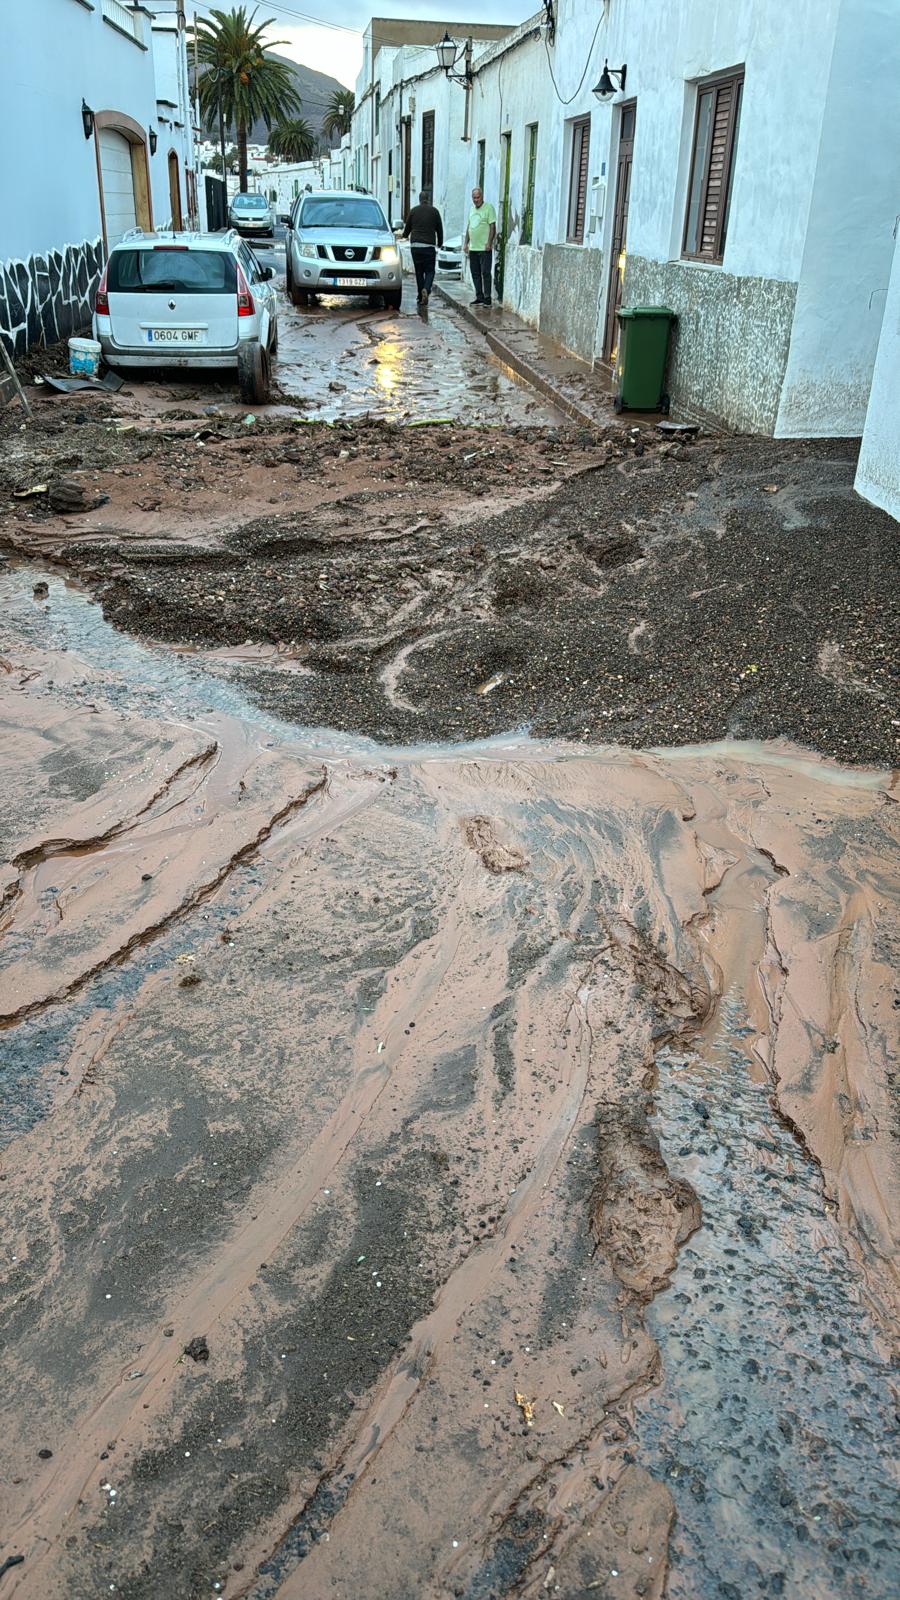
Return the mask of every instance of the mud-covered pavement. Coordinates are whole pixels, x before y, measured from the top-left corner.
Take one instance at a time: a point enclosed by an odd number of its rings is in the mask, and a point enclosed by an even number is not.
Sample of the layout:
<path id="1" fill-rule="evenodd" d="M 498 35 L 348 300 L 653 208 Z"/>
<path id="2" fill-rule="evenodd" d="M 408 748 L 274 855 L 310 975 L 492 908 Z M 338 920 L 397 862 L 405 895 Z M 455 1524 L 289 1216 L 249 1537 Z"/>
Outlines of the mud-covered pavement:
<path id="1" fill-rule="evenodd" d="M 152 385 L 135 399 L 94 400 L 6 438 L 6 563 L 0 567 L 0 778 L 3 790 L 0 949 L 4 1358 L 2 1518 L 0 1593 L 44 1600 L 444 1596 L 862 1596 L 885 1600 L 898 1590 L 895 1421 L 897 808 L 891 773 L 889 524 L 851 498 L 848 448 L 701 439 L 668 455 L 650 430 L 580 436 L 559 425 L 401 429 L 375 422 L 315 429 L 280 410 L 250 426 L 221 396 L 169 399 Z M 48 483 L 65 474 L 110 499 L 90 512 L 55 513 L 47 495 L 12 500 L 39 456 Z"/>

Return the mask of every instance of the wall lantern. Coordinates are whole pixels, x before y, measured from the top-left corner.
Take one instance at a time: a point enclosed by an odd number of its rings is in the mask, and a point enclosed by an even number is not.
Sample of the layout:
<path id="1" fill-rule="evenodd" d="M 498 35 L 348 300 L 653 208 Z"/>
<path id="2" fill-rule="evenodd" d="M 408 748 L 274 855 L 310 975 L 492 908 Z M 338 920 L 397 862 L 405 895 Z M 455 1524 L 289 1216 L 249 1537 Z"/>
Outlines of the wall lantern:
<path id="1" fill-rule="evenodd" d="M 608 62 L 604 60 L 604 67 L 600 78 L 592 93 L 601 101 L 608 101 L 618 92 L 625 92 L 627 67 L 624 63 L 621 69 L 609 69 Z M 611 80 L 619 79 L 618 87 Z"/>
<path id="2" fill-rule="evenodd" d="M 155 155 L 158 142 L 158 137 L 156 131 L 151 127 L 149 130 L 149 146 L 151 156 Z"/>
<path id="3" fill-rule="evenodd" d="M 472 54 L 472 39 L 467 40 L 463 48 L 457 52 L 456 42 L 450 37 L 447 31 L 435 48 L 439 59 L 439 64 L 449 78 L 467 88 L 471 88 L 472 78 L 471 64 Z M 457 73 L 453 69 L 460 60 L 464 60 L 464 68 L 462 73 Z"/>
<path id="4" fill-rule="evenodd" d="M 86 140 L 91 138 L 94 127 L 94 113 L 83 98 L 81 110 L 84 134 Z"/>

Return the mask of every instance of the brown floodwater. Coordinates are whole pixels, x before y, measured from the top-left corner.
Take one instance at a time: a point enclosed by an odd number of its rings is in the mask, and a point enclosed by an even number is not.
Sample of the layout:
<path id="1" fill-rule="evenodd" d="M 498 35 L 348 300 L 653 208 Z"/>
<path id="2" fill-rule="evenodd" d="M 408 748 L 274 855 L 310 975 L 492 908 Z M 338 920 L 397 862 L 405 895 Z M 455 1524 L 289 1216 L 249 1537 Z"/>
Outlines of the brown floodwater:
<path id="1" fill-rule="evenodd" d="M 523 734 L 474 746 L 395 750 L 262 716 L 242 690 L 242 665 L 151 649 L 112 631 L 86 597 L 52 577 L 47 605 L 32 601 L 30 570 L 0 576 L 0 777 L 5 795 L 0 925 L 0 1054 L 4 1095 L 3 1480 L 4 1594 L 26 1597 L 242 1595 L 258 1600 L 528 1595 L 876 1597 L 897 1593 L 896 1416 L 891 1376 L 896 1337 L 897 802 L 891 774 L 837 768 L 798 750 L 737 744 L 665 752 L 532 744 Z M 182 1354 L 201 1335 L 209 1361 Z"/>

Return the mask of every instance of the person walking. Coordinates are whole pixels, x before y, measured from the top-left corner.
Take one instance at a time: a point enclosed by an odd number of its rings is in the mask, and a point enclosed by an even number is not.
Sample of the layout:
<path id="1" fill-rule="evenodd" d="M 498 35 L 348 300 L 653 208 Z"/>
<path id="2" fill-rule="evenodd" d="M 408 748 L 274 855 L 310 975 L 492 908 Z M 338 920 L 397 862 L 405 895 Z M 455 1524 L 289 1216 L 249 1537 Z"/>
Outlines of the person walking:
<path id="1" fill-rule="evenodd" d="M 404 228 L 403 237 L 409 239 L 417 283 L 417 301 L 420 305 L 427 304 L 435 276 L 436 250 L 443 245 L 443 225 L 439 211 L 432 205 L 427 191 L 421 191 L 419 197 L 419 202 L 410 212 Z"/>
<path id="2" fill-rule="evenodd" d="M 468 258 L 476 297 L 472 304 L 490 306 L 492 302 L 492 260 L 496 231 L 496 211 L 492 204 L 484 202 L 483 191 L 477 187 L 472 190 L 472 207 L 469 216 L 464 239 L 463 249 Z"/>

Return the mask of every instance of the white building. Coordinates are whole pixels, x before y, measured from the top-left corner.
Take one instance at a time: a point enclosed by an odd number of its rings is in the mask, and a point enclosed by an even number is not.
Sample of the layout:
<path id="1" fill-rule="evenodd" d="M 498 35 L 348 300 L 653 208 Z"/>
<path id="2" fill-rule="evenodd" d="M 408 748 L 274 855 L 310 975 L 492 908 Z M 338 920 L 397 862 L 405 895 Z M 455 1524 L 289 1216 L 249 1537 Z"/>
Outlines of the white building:
<path id="1" fill-rule="evenodd" d="M 18 352 L 37 342 L 50 343 L 85 325 L 106 250 L 132 226 L 192 225 L 196 221 L 197 199 L 186 60 L 184 0 L 149 0 L 145 6 L 118 0 L 32 0 L 4 8 L 4 116 L 22 143 L 18 160 L 8 152 L 0 170 L 3 259 L 0 263 L 0 338 Z"/>
<path id="2" fill-rule="evenodd" d="M 900 207 L 900 11 L 897 0 L 756 0 L 729 5 L 702 0 L 547 0 L 545 8 L 515 31 L 496 29 L 490 43 L 463 24 L 450 25 L 451 35 L 474 38 L 470 91 L 436 73 L 429 50 L 393 49 L 392 25 L 372 19 L 352 132 L 358 181 L 393 203 L 395 219 L 430 174 L 448 234 L 460 231 L 469 189 L 478 181 L 498 210 L 503 301 L 587 362 L 613 364 L 618 349 L 618 304 L 665 304 L 677 314 L 668 384 L 676 410 L 741 430 L 787 436 L 861 434 L 891 272 L 894 221 Z M 606 99 L 595 94 L 606 61 L 612 70 Z"/>
<path id="3" fill-rule="evenodd" d="M 363 34 L 363 62 L 357 82 L 352 134 L 354 186 L 378 196 L 392 224 L 402 220 L 423 190 L 429 192 L 442 213 L 449 201 L 462 194 L 466 178 L 468 146 L 465 142 L 466 95 L 440 70 L 435 46 L 446 31 L 456 38 L 461 53 L 468 38 L 480 48 L 511 32 L 508 27 L 483 23 L 428 22 L 374 17 Z M 460 232 L 461 203 L 455 229 L 448 218 L 447 233 Z"/>
<path id="4" fill-rule="evenodd" d="M 893 268 L 887 295 L 855 482 L 856 491 L 900 521 L 900 378 L 900 216 L 895 227 L 898 241 L 895 247 Z"/>

